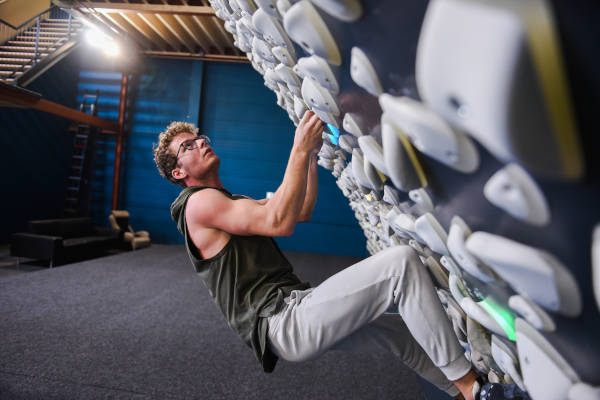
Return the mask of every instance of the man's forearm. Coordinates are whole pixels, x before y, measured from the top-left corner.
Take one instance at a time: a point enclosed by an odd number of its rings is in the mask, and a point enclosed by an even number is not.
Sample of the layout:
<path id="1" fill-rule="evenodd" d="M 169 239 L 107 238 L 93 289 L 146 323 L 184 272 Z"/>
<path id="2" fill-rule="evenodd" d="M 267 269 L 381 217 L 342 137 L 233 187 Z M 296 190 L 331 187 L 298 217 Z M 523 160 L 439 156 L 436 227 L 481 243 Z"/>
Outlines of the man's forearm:
<path id="1" fill-rule="evenodd" d="M 274 225 L 281 226 L 284 231 L 291 230 L 297 221 L 304 204 L 307 188 L 307 178 L 310 161 L 310 154 L 293 146 L 282 183 L 272 197 L 265 206 L 270 208 Z"/>
<path id="2" fill-rule="evenodd" d="M 308 169 L 307 180 L 307 186 L 306 193 L 301 211 L 297 222 L 305 222 L 310 220 L 313 211 L 315 206 L 318 192 L 318 170 L 316 156 L 316 151 L 310 157 L 310 161 Z"/>

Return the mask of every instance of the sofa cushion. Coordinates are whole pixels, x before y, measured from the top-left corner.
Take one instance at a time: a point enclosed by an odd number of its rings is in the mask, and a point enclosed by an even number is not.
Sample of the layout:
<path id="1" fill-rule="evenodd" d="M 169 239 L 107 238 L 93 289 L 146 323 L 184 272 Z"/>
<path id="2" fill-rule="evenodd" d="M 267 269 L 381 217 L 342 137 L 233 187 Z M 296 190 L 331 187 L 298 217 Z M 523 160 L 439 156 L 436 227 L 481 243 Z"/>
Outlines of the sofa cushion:
<path id="1" fill-rule="evenodd" d="M 90 218 L 86 217 L 82 217 L 80 218 L 69 218 L 44 220 L 30 221 L 30 229 L 32 233 L 35 233 L 45 235 L 59 236 L 65 238 L 72 238 L 86 236 L 90 236 L 94 234 L 93 226 Z"/>
<path id="2" fill-rule="evenodd" d="M 80 246 L 95 245 L 102 244 L 105 242 L 111 242 L 115 240 L 114 237 L 96 236 L 87 236 L 83 237 L 79 237 L 66 239 L 63 242 L 63 247 L 66 248 Z"/>

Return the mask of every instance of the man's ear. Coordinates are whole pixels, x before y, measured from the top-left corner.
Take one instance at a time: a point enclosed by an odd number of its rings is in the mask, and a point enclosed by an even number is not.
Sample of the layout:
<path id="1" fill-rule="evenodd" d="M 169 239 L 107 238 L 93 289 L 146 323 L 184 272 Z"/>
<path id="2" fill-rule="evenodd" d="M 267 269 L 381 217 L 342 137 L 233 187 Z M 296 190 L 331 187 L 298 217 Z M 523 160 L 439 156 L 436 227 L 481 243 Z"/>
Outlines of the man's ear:
<path id="1" fill-rule="evenodd" d="M 187 177 L 187 173 L 182 169 L 178 167 L 176 168 L 174 168 L 171 172 L 172 177 L 176 179 L 177 180 L 181 180 Z"/>

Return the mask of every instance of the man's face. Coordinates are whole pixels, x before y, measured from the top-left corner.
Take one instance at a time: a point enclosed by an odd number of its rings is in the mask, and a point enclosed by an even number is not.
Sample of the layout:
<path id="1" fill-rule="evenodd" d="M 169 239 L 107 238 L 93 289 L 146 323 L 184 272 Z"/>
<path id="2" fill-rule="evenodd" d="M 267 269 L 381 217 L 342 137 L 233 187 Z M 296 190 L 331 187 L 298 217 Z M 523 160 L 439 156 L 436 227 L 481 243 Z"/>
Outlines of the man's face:
<path id="1" fill-rule="evenodd" d="M 181 133 L 174 138 L 169 145 L 169 149 L 173 155 L 177 155 L 177 161 L 176 168 L 184 172 L 189 176 L 199 179 L 205 176 L 207 172 L 214 168 L 218 168 L 220 162 L 219 158 L 205 140 L 191 133 Z"/>

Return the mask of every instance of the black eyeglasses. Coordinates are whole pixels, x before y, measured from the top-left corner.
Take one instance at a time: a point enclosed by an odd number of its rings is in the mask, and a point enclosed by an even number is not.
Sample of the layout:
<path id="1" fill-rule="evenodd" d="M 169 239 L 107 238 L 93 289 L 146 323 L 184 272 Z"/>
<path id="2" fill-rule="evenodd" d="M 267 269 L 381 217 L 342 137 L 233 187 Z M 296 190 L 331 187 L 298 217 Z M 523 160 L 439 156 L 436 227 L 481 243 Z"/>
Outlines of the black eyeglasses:
<path id="1" fill-rule="evenodd" d="M 193 150 L 199 147 L 199 140 L 204 140 L 206 144 L 210 144 L 211 142 L 210 138 L 208 136 L 204 135 L 200 135 L 195 138 L 186 140 L 184 141 L 180 144 L 176 155 L 176 159 L 178 159 L 178 155 L 183 147 L 184 151 Z"/>

